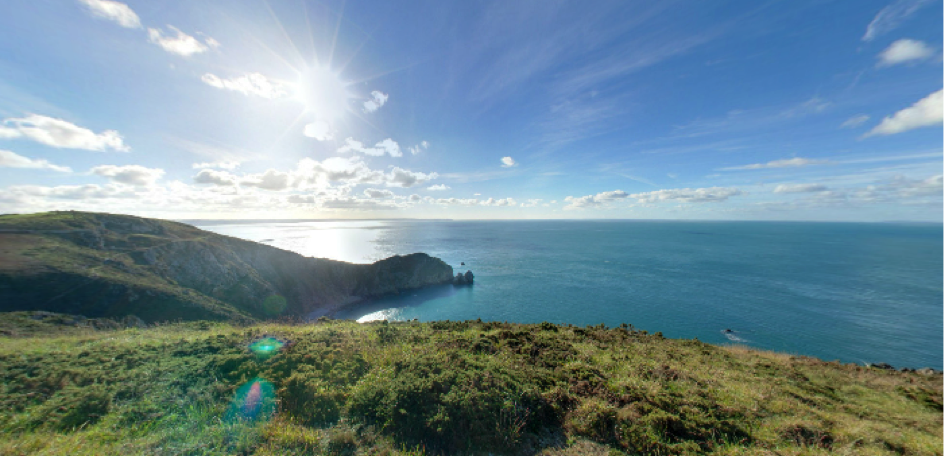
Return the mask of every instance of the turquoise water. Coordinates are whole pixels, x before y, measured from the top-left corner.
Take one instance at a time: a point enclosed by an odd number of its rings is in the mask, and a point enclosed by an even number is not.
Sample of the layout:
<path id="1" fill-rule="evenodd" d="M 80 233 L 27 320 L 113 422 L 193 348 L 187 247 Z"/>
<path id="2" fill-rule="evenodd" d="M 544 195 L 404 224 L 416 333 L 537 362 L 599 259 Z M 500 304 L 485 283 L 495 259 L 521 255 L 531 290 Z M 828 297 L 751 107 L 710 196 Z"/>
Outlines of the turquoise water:
<path id="1" fill-rule="evenodd" d="M 882 361 L 898 366 L 942 368 L 942 225 L 751 222 L 590 221 L 349 221 L 335 222 L 200 224 L 201 228 L 265 243 L 308 255 L 364 263 L 397 254 L 424 252 L 442 259 L 458 270 L 471 269 L 475 275 L 474 287 L 438 287 L 363 304 L 335 317 L 348 319 L 491 320 L 529 323 L 545 321 L 583 325 L 632 323 L 635 327 L 679 338 L 694 338 L 713 343 L 739 343 L 766 349 L 857 363 Z"/>

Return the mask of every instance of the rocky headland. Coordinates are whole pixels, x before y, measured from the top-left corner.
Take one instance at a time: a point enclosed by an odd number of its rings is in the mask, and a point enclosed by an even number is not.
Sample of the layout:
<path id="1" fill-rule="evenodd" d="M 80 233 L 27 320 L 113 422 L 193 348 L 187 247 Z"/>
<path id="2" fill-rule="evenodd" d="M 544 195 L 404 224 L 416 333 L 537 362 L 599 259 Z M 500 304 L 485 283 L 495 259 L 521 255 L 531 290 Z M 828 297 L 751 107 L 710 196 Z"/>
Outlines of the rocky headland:
<path id="1" fill-rule="evenodd" d="M 308 257 L 266 245 L 204 231 L 183 223 L 121 215 L 72 211 L 0 216 L 0 311 L 49 311 L 95 317 L 137 316 L 147 322 L 200 319 L 249 321 L 287 316 L 325 315 L 366 299 L 453 281 L 453 268 L 441 260 L 422 253 L 396 256 L 365 265 Z"/>

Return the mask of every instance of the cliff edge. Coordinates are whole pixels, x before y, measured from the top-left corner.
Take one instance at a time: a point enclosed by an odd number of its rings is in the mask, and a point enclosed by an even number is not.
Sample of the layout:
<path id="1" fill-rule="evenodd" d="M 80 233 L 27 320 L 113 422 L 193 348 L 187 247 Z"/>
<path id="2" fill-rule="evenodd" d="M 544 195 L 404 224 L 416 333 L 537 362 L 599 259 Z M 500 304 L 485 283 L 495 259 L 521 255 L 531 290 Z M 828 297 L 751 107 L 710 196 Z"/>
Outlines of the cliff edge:
<path id="1" fill-rule="evenodd" d="M 0 215 L 0 311 L 51 311 L 95 317 L 137 316 L 149 322 L 200 319 L 248 321 L 291 315 L 330 314 L 345 306 L 369 298 L 452 281 L 453 269 L 443 261 L 421 253 L 393 257 L 366 265 L 309 257 L 254 242 L 207 232 L 183 223 L 121 215 L 64 211 L 22 215 Z"/>

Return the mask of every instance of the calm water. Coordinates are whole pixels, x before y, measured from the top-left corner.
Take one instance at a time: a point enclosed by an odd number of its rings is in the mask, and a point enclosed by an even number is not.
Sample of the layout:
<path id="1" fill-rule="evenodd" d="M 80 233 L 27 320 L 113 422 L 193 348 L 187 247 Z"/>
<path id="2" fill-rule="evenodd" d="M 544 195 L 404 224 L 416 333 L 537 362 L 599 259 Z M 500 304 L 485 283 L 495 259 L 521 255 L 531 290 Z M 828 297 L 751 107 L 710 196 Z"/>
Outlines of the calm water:
<path id="1" fill-rule="evenodd" d="M 438 287 L 364 304 L 335 317 L 361 320 L 382 319 L 456 320 L 477 319 L 530 323 L 545 321 L 583 325 L 604 323 L 612 327 L 624 322 L 671 337 L 694 338 L 713 343 L 739 342 L 755 347 L 857 363 L 883 361 L 898 366 L 942 368 L 942 225 L 747 222 L 587 221 L 346 221 L 333 222 L 198 224 L 201 228 L 276 246 L 310 256 L 365 263 L 397 254 L 424 252 L 442 259 L 458 270 L 472 269 L 476 285 L 464 288 Z"/>

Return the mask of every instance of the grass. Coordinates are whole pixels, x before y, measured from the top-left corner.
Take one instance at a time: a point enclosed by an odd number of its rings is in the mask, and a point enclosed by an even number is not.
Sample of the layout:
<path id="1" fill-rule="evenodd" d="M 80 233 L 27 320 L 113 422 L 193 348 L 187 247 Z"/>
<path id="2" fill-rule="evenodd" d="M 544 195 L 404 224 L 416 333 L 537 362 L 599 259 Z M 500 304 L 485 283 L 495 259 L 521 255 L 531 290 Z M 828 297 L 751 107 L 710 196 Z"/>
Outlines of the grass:
<path id="1" fill-rule="evenodd" d="M 0 358 L 0 454 L 331 454 L 487 454 L 934 454 L 942 454 L 942 378 L 849 365 L 737 347 L 712 346 L 695 340 L 671 340 L 626 326 L 618 328 L 507 324 L 475 321 L 376 323 L 325 320 L 310 324 L 265 323 L 246 327 L 205 321 L 122 329 L 117 323 L 77 326 L 69 317 L 52 315 L 34 321 L 27 312 L 1 315 Z"/>

